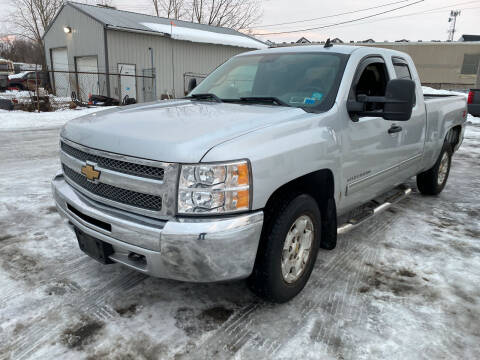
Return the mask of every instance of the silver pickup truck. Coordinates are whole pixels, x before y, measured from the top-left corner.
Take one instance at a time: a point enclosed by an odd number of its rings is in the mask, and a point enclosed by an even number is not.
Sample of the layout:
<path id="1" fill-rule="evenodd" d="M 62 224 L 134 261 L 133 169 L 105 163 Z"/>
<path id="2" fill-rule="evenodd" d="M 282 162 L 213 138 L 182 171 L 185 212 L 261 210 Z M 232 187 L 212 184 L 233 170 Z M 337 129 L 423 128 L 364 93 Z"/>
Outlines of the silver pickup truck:
<path id="1" fill-rule="evenodd" d="M 269 49 L 242 54 L 227 61 L 190 92 L 186 98 L 110 109 L 68 122 L 61 131 L 61 172 L 53 179 L 52 186 L 57 208 L 74 230 L 81 250 L 103 263 L 120 263 L 151 276 L 194 282 L 213 282 L 247 278 L 251 289 L 260 296 L 274 302 L 286 302 L 302 290 L 312 272 L 319 248 L 334 249 L 338 234 L 350 230 L 369 217 L 380 212 L 409 193 L 411 189 L 402 184 L 415 175 L 420 193 L 438 195 L 447 183 L 452 155 L 462 143 L 467 112 L 466 99 L 460 96 L 424 96 L 414 64 L 408 54 L 384 49 L 335 45 Z"/>

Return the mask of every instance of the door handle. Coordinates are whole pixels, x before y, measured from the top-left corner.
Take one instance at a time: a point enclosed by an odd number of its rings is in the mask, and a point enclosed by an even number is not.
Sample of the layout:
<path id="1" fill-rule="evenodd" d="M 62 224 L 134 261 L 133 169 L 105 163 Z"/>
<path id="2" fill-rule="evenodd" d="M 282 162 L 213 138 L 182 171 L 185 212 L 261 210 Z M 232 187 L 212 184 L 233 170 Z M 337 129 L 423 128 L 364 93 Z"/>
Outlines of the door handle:
<path id="1" fill-rule="evenodd" d="M 401 126 L 393 125 L 392 125 L 388 131 L 389 134 L 397 133 L 402 131 L 402 127 Z"/>

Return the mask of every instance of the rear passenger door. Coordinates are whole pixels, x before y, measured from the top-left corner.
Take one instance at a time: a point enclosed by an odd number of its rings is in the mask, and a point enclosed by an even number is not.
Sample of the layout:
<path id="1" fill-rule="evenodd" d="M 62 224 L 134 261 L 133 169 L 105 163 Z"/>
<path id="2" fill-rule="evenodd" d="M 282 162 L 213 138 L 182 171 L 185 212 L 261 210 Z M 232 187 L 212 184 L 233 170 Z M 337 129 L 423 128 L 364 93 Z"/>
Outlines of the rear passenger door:
<path id="1" fill-rule="evenodd" d="M 425 140 L 426 126 L 426 114 L 423 102 L 423 93 L 419 85 L 419 79 L 415 79 L 413 70 L 406 59 L 399 57 L 392 57 L 391 65 L 397 79 L 408 79 L 416 81 L 416 98 L 411 118 L 407 121 L 399 122 L 395 123 L 403 129 L 399 134 L 400 143 L 398 149 L 398 151 L 401 157 L 398 170 L 399 176 L 399 181 L 403 182 L 406 179 L 416 174 L 420 167 L 423 154 Z"/>

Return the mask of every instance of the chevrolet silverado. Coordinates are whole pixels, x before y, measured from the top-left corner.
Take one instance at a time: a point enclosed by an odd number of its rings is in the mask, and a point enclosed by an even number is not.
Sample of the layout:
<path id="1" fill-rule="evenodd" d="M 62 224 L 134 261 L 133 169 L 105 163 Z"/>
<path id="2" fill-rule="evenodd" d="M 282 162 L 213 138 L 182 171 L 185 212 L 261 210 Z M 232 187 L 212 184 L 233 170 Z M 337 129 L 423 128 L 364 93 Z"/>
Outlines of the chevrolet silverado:
<path id="1" fill-rule="evenodd" d="M 60 146 L 61 170 L 51 183 L 58 211 L 67 219 L 83 251 L 102 263 L 119 263 L 152 276 L 192 282 L 214 282 L 248 278 L 249 287 L 261 297 L 274 302 L 286 302 L 302 290 L 313 270 L 319 248 L 334 249 L 338 235 L 350 230 L 409 194 L 411 190 L 405 183 L 414 175 L 421 194 L 437 195 L 445 188 L 453 155 L 462 142 L 467 112 L 466 99 L 461 96 L 424 96 L 414 63 L 407 54 L 386 49 L 326 44 L 322 46 L 279 48 L 249 52 L 234 57 L 215 70 L 183 99 L 148 103 L 110 109 L 70 121 L 62 128 Z"/>

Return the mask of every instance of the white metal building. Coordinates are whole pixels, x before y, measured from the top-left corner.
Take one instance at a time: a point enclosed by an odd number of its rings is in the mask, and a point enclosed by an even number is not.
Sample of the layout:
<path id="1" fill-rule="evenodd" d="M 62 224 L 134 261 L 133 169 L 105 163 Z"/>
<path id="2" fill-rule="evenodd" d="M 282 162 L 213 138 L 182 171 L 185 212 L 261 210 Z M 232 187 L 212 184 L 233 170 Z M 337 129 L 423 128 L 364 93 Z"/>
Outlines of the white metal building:
<path id="1" fill-rule="evenodd" d="M 82 93 L 101 94 L 121 99 L 126 95 L 135 98 L 140 102 L 168 96 L 183 96 L 188 76 L 199 76 L 207 74 L 231 57 L 239 53 L 255 49 L 267 48 L 265 44 L 256 39 L 231 29 L 163 18 L 71 2 L 67 2 L 60 10 L 44 34 L 46 61 L 52 73 L 52 86 L 58 96 L 69 96 L 72 90 Z M 135 74 L 138 77 L 112 75 L 112 74 Z M 155 81 L 138 76 L 150 76 L 153 72 Z"/>

